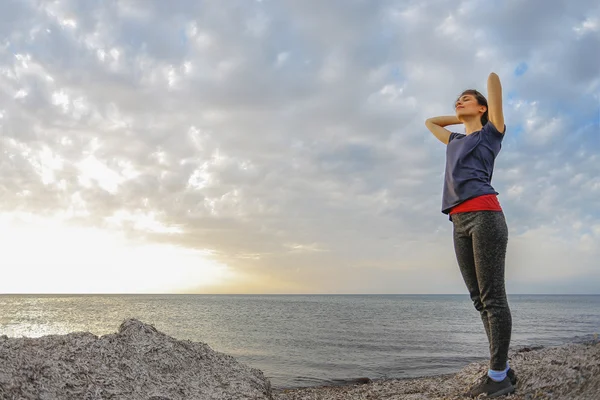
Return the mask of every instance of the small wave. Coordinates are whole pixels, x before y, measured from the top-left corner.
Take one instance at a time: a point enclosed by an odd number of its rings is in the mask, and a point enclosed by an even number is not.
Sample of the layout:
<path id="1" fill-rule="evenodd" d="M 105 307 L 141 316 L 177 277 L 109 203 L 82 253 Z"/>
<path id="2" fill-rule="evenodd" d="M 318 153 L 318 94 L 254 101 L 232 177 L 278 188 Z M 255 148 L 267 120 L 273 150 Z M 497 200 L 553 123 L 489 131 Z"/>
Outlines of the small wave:
<path id="1" fill-rule="evenodd" d="M 359 377 L 361 378 L 339 379 L 333 379 L 326 381 L 332 386 L 342 386 L 360 384 L 367 384 L 372 382 L 371 378 L 365 377 Z"/>
<path id="2" fill-rule="evenodd" d="M 289 385 L 285 385 L 281 387 L 277 387 L 278 390 L 294 389 L 306 387 L 319 387 L 342 386 L 365 384 L 373 382 L 371 378 L 366 377 L 348 378 L 323 379 L 307 376 L 296 376 L 291 381 Z"/>

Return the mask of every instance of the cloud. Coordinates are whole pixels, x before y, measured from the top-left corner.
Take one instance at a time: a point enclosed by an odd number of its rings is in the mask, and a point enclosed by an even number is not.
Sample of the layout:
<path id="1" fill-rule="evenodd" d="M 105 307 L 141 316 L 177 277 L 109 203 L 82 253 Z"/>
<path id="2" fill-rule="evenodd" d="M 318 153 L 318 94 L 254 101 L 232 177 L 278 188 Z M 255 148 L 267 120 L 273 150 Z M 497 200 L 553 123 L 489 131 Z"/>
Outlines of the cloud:
<path id="1" fill-rule="evenodd" d="M 463 292 L 451 244 L 451 223 L 440 213 L 445 149 L 422 125 L 426 117 L 451 114 L 454 98 L 467 87 L 484 91 L 488 73 L 495 70 L 502 79 L 507 132 L 493 177 L 518 250 L 512 265 L 527 264 L 526 274 L 515 277 L 518 288 L 536 290 L 534 277 L 550 268 L 548 285 L 566 278 L 599 280 L 590 270 L 600 215 L 597 151 L 600 147 L 598 90 L 600 79 L 598 59 L 590 49 L 599 47 L 598 6 L 593 2 L 506 2 L 499 4 L 478 1 L 401 3 L 339 0 L 330 2 L 205 2 L 83 3 L 66 1 L 49 3 L 22 2 L 1 6 L 0 45 L 0 191 L 3 213 L 20 211 L 123 234 L 155 244 L 202 251 L 237 274 L 214 291 L 303 292 Z M 545 256 L 544 243 L 572 256 Z"/>

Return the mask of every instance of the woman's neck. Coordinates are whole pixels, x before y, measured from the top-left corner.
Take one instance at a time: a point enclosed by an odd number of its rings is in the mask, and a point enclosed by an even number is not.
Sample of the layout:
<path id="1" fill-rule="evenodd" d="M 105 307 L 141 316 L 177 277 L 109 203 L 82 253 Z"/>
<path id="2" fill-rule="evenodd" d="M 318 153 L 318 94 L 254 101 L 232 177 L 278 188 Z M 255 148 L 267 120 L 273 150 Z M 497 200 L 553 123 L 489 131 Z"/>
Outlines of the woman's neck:
<path id="1" fill-rule="evenodd" d="M 475 116 L 471 117 L 467 117 L 467 119 L 463 121 L 463 123 L 465 127 L 465 131 L 467 135 L 469 135 L 477 131 L 481 130 L 483 126 L 482 127 L 480 116 Z"/>

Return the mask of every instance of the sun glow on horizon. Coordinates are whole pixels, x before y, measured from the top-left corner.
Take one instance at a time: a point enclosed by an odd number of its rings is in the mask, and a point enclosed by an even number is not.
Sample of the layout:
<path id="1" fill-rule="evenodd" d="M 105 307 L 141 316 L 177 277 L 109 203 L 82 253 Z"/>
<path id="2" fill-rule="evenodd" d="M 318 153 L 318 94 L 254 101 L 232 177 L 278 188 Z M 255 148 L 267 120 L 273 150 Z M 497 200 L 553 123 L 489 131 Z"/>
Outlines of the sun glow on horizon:
<path id="1" fill-rule="evenodd" d="M 0 259 L 3 269 L 3 275 L 0 281 L 0 293 L 162 293 L 168 293 L 215 287 L 236 276 L 229 267 L 212 260 L 209 251 L 189 249 L 163 244 L 151 244 L 129 240 L 122 233 L 99 229 L 70 226 L 58 219 L 44 218 L 28 214 L 0 214 L 0 239 L 3 248 Z"/>

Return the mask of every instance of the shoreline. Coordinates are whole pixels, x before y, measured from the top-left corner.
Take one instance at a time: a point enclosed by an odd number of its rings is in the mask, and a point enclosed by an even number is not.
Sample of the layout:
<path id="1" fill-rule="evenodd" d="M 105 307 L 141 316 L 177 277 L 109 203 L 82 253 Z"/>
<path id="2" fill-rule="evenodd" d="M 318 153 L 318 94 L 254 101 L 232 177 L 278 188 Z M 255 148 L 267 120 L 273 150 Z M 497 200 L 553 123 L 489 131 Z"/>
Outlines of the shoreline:
<path id="1" fill-rule="evenodd" d="M 408 377 L 396 377 L 382 378 L 358 377 L 339 379 L 322 379 L 322 384 L 321 382 L 304 386 L 272 386 L 274 391 L 278 392 L 293 391 L 322 388 L 334 388 L 373 383 L 388 381 L 416 380 L 428 378 L 443 377 L 450 377 L 458 374 L 464 368 L 468 365 L 484 363 L 488 360 L 484 357 L 478 357 L 466 362 L 462 367 L 457 367 L 454 372 L 449 372 L 419 375 Z M 509 351 L 509 362 L 513 355 L 523 352 L 536 351 L 546 349 L 557 348 L 571 345 L 592 344 L 600 341 L 600 336 L 596 333 L 583 336 L 577 335 L 561 341 L 557 341 L 550 344 L 540 345 L 522 345 L 516 346 Z M 327 383 L 332 381 L 337 381 L 341 383 Z M 600 400 L 600 395 L 597 399 Z"/>
<path id="2" fill-rule="evenodd" d="M 600 399 L 600 340 L 595 338 L 591 340 L 548 347 L 538 346 L 525 347 L 512 351 L 509 355 L 509 362 L 516 372 L 518 380 L 515 393 L 504 398 L 515 400 L 545 399 L 562 400 L 591 400 Z M 339 400 L 378 399 L 399 400 L 403 399 L 418 400 L 451 400 L 466 399 L 464 392 L 483 375 L 487 373 L 487 360 L 469 364 L 456 373 L 410 378 L 371 380 L 367 384 L 327 385 L 299 388 L 273 388 L 273 400 Z"/>
<path id="3" fill-rule="evenodd" d="M 379 379 L 359 378 L 339 380 L 340 384 L 292 388 L 275 388 L 261 370 L 247 366 L 228 354 L 213 351 L 207 343 L 176 339 L 159 331 L 152 325 L 133 319 L 123 321 L 116 333 L 98 336 L 88 332 L 74 332 L 64 335 L 49 335 L 37 338 L 10 338 L 5 335 L 0 335 L 0 398 L 63 400 L 79 400 L 83 398 L 111 400 L 183 400 L 191 399 L 216 400 L 226 399 L 281 400 L 362 400 L 370 399 L 449 400 L 465 399 L 464 392 L 487 374 L 488 360 L 483 360 L 469 363 L 456 373 L 447 373 L 424 377 Z M 558 400 L 600 400 L 600 341 L 597 334 L 592 339 L 574 338 L 572 342 L 555 346 L 536 346 L 516 348 L 509 352 L 509 362 L 517 376 L 516 393 L 506 398 L 513 400 L 549 399 Z"/>

